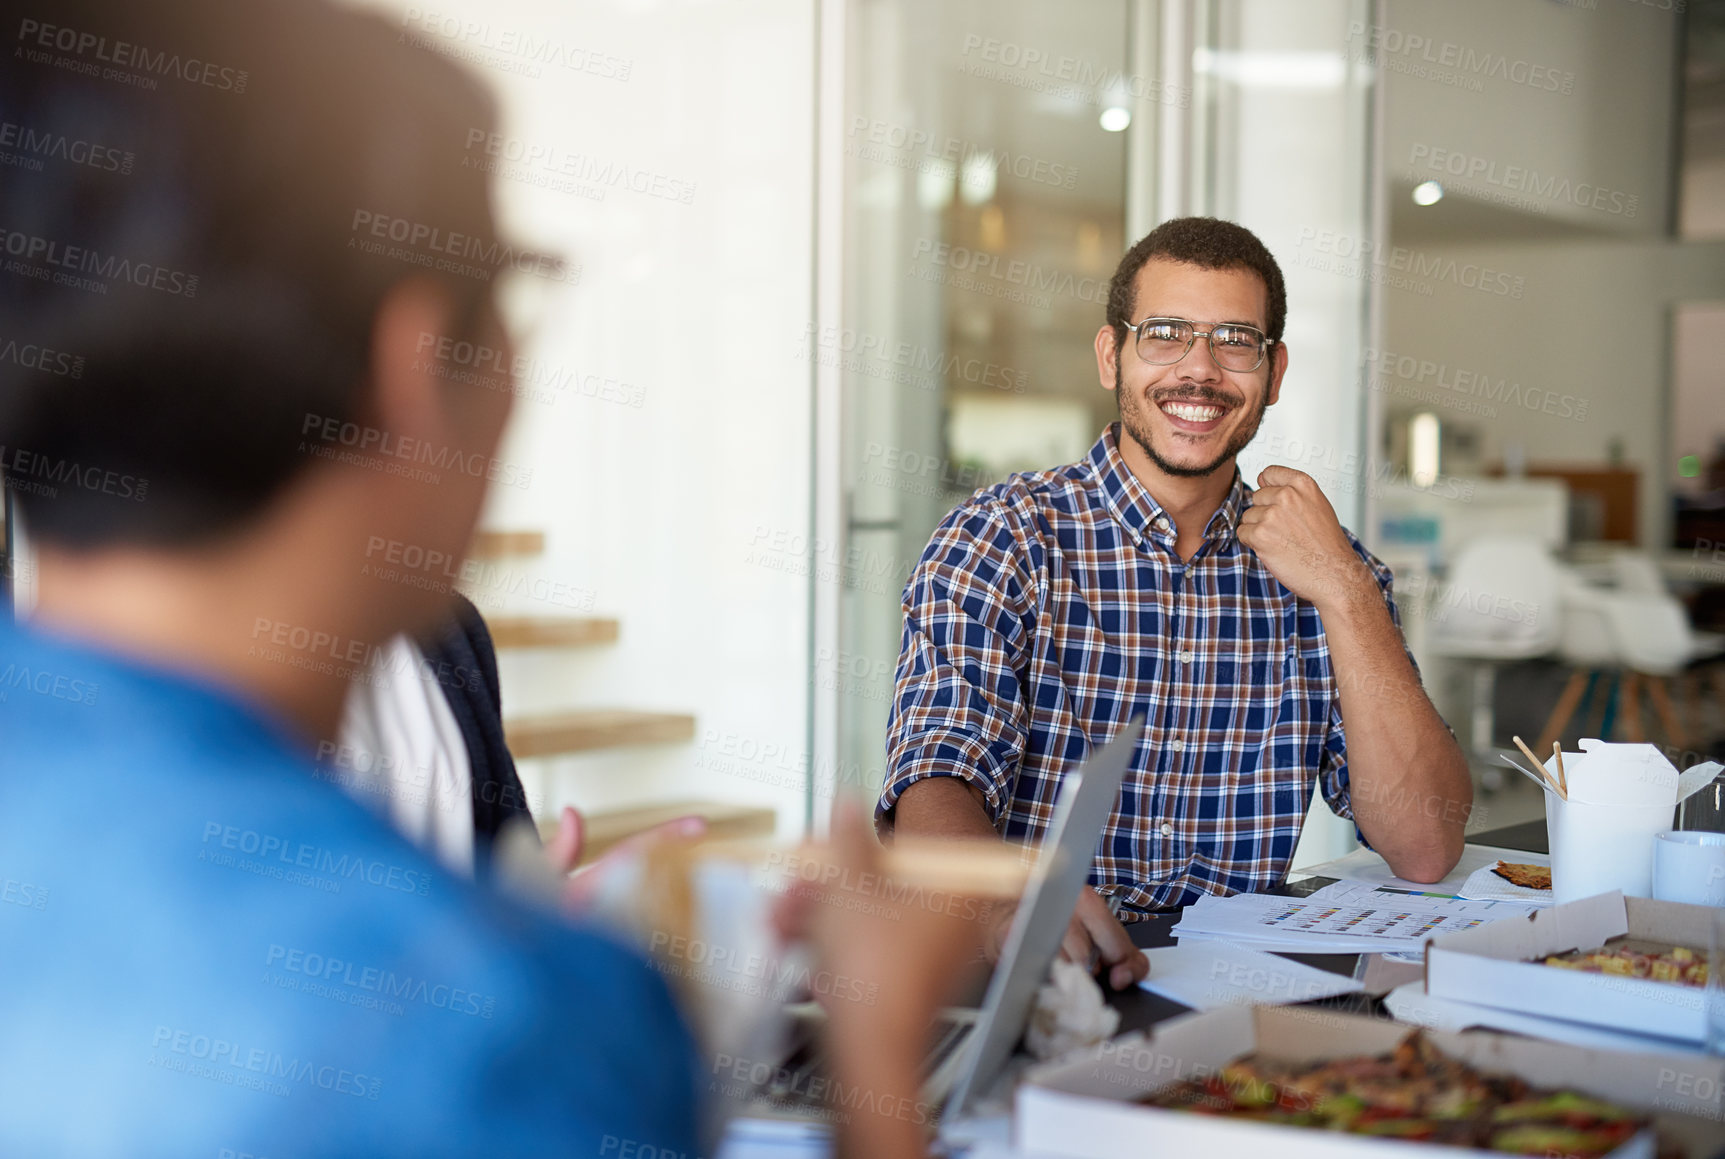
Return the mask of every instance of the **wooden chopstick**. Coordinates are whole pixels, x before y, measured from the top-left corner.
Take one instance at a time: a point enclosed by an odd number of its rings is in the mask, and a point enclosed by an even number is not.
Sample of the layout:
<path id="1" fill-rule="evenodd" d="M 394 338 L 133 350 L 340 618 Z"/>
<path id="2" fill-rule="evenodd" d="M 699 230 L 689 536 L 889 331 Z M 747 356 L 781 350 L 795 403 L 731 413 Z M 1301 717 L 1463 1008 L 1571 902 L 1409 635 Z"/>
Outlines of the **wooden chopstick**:
<path id="1" fill-rule="evenodd" d="M 880 874 L 896 883 L 982 898 L 1013 898 L 1022 894 L 1038 856 L 1018 846 L 999 841 L 900 839 L 881 849 Z M 819 845 L 784 846 L 769 839 L 744 838 L 691 843 L 686 847 L 687 855 L 785 867 L 815 884 L 822 883 L 831 852 Z"/>
<path id="2" fill-rule="evenodd" d="M 1534 769 L 1539 771 L 1543 780 L 1564 799 L 1567 800 L 1567 792 L 1545 768 L 1543 764 L 1518 734 L 1512 738 L 1515 744 L 1531 763 Z"/>
<path id="3" fill-rule="evenodd" d="M 1565 772 L 1560 742 L 1553 741 L 1553 749 L 1561 795 L 1567 800 L 1567 780 Z"/>
<path id="4" fill-rule="evenodd" d="M 916 885 L 980 897 L 1015 897 L 1022 894 L 1033 867 L 1023 856 L 1020 847 L 1000 842 L 977 843 L 941 842 L 937 845 L 901 839 L 883 850 L 883 868 L 889 876 Z"/>

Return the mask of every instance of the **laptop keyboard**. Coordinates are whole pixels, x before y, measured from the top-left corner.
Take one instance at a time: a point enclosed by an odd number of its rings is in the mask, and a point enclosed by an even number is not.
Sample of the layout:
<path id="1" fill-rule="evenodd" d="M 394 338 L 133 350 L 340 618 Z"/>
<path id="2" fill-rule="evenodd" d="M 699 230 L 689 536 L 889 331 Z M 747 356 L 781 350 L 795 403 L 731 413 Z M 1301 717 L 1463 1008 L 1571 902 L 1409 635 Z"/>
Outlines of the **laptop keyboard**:
<path id="1" fill-rule="evenodd" d="M 767 1079 L 755 1088 L 753 1100 L 757 1105 L 781 1113 L 818 1112 L 830 1107 L 833 1090 L 827 1056 L 820 1041 L 820 1025 L 807 1026 L 798 1043 Z M 935 1040 L 924 1059 L 919 1078 L 924 1084 L 952 1061 L 975 1028 L 974 1012 L 966 1011 L 967 1017 L 941 1017 L 937 1024 Z M 944 1098 L 947 1090 L 940 1090 L 937 1098 Z"/>

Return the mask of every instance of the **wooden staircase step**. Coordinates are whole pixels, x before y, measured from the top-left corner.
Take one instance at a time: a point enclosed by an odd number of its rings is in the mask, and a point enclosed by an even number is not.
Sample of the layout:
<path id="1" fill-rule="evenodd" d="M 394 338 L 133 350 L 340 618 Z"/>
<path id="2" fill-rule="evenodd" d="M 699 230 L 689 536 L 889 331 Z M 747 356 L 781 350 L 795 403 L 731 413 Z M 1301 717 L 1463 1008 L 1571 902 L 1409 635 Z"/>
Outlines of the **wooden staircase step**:
<path id="1" fill-rule="evenodd" d="M 543 531 L 529 530 L 481 530 L 476 533 L 468 551 L 471 558 L 493 558 L 509 556 L 527 556 L 543 554 L 545 544 L 545 535 Z"/>
<path id="2" fill-rule="evenodd" d="M 555 755 L 655 743 L 679 742 L 694 739 L 696 722 L 694 715 L 619 709 L 585 709 L 516 718 L 505 723 L 506 743 L 515 758 Z"/>
<path id="3" fill-rule="evenodd" d="M 706 819 L 710 838 L 739 839 L 770 836 L 776 828 L 776 814 L 771 808 L 706 801 L 687 800 L 638 807 L 583 813 L 586 828 L 582 864 L 588 863 L 626 839 L 656 826 L 686 816 L 697 815 Z M 548 843 L 556 833 L 558 816 L 552 815 L 541 819 L 539 827 L 542 838 Z"/>
<path id="4" fill-rule="evenodd" d="M 614 619 L 598 617 L 519 617 L 499 616 L 487 620 L 495 648 L 548 648 L 580 646 L 615 642 L 619 637 L 619 622 Z"/>

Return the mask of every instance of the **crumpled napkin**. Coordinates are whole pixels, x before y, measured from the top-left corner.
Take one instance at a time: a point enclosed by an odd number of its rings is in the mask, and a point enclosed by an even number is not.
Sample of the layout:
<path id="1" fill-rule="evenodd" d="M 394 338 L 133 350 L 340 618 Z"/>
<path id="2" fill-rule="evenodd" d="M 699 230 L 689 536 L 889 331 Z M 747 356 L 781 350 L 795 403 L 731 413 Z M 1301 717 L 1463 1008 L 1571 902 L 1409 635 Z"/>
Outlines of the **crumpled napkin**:
<path id="1" fill-rule="evenodd" d="M 1107 1005 L 1100 986 L 1090 973 L 1072 961 L 1058 957 L 1053 964 L 1050 979 L 1039 990 L 1026 1035 L 1026 1046 L 1037 1059 L 1048 1059 L 1075 1049 L 1104 1041 L 1113 1035 L 1120 1021 L 1120 1012 Z"/>

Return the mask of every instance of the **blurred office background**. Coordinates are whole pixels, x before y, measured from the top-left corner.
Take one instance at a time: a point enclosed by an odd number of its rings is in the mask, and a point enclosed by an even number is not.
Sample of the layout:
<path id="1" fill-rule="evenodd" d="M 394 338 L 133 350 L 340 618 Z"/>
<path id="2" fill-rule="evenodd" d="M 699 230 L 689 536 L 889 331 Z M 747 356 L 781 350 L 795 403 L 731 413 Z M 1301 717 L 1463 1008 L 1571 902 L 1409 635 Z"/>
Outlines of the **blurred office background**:
<path id="1" fill-rule="evenodd" d="M 494 488 L 466 586 L 498 633 L 511 738 L 536 806 L 590 809 L 603 841 L 691 808 L 736 833 L 819 829 L 833 793 L 879 787 L 903 583 L 937 520 L 979 485 L 1081 457 L 1114 411 L 1090 353 L 1109 276 L 1124 247 L 1166 217 L 1198 212 L 1237 219 L 1263 236 L 1288 275 L 1291 371 L 1243 469 L 1284 461 L 1318 477 L 1344 521 L 1396 568 L 1409 638 L 1440 707 L 1475 755 L 1483 828 L 1537 815 L 1493 760 L 1511 733 L 1648 737 L 1684 764 L 1725 750 L 1725 680 L 1710 663 L 1725 610 L 1725 150 L 1725 4 L 1718 0 L 864 0 L 443 0 L 435 7 L 375 3 L 413 44 L 470 62 L 502 96 L 505 132 L 469 151 L 495 169 L 504 218 L 514 231 L 570 257 L 580 277 L 545 300 L 503 457 L 516 484 Z M 1319 805 L 1298 862 L 1346 850 L 1352 831 Z M 13 579 L 29 604 L 27 552 Z"/>

